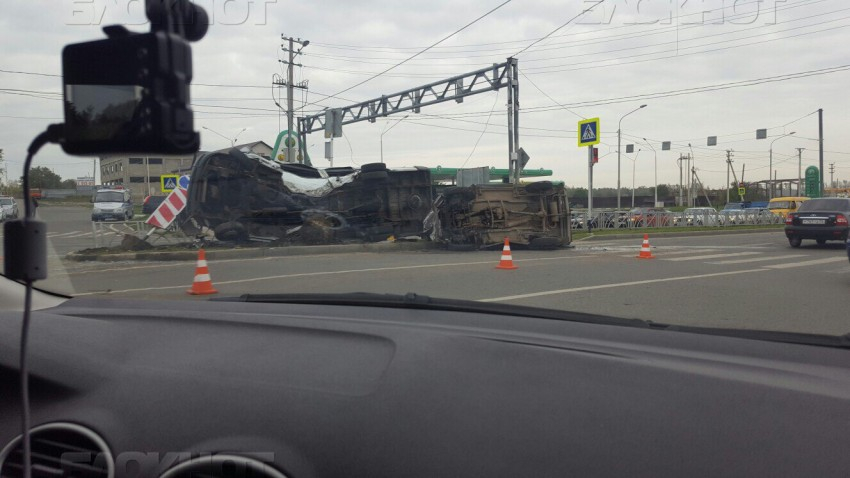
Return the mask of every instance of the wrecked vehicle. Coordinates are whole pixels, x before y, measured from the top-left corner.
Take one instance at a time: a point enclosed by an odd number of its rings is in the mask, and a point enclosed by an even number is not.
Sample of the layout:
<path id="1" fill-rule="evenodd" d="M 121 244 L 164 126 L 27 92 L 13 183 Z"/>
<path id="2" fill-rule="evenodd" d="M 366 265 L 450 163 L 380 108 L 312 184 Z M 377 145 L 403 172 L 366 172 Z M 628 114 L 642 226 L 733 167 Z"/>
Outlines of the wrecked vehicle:
<path id="1" fill-rule="evenodd" d="M 205 227 L 213 231 L 217 240 L 243 242 L 248 240 L 310 244 L 336 243 L 348 240 L 382 241 L 391 237 L 418 236 L 422 234 L 422 225 L 432 203 L 430 171 L 426 168 L 387 169 L 383 163 L 365 164 L 359 170 L 348 167 L 320 169 L 301 164 L 276 162 L 256 155 L 232 149 L 228 152 L 205 153 L 198 157 L 193 165 L 184 222 L 180 225 L 187 234 L 196 235 Z"/>
<path id="2" fill-rule="evenodd" d="M 467 187 L 448 187 L 438 196 L 426 220 L 425 226 L 432 240 L 444 243 L 451 249 L 475 249 L 501 244 L 507 236 L 512 245 L 526 246 L 533 249 L 551 249 L 567 245 L 571 242 L 570 215 L 565 189 L 548 181 L 542 181 L 525 185 L 495 184 L 484 184 Z"/>

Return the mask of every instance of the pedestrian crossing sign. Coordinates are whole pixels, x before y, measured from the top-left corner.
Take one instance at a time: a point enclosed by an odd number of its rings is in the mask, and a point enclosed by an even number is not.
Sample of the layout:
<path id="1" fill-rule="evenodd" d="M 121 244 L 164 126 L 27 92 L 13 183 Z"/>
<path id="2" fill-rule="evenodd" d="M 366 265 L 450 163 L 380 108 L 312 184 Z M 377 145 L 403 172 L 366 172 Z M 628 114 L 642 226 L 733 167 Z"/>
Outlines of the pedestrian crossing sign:
<path id="1" fill-rule="evenodd" d="M 161 187 L 161 192 L 170 192 L 178 187 L 178 181 L 180 177 L 179 175 L 163 175 L 160 177 Z"/>
<path id="2" fill-rule="evenodd" d="M 578 147 L 591 146 L 600 143 L 600 118 L 593 118 L 591 119 L 583 120 L 578 122 Z"/>

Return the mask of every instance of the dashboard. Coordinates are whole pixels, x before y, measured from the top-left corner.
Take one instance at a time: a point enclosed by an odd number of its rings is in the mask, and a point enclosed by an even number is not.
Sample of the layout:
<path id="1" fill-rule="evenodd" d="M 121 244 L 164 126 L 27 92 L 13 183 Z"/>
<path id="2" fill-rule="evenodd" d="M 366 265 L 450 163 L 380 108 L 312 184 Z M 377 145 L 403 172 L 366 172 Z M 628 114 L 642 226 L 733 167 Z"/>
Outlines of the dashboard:
<path id="1" fill-rule="evenodd" d="M 34 311 L 30 334 L 30 397 L 35 430 L 59 431 L 32 446 L 48 456 L 44 444 L 69 439 L 71 450 L 92 452 L 76 458 L 83 470 L 97 475 L 46 474 L 33 476 L 232 476 L 307 477 L 564 476 L 847 476 L 846 452 L 850 447 L 850 362 L 847 350 L 681 332 L 479 313 L 350 306 L 192 301 L 167 302 L 84 298 Z M 18 367 L 20 311 L 0 311 L 0 477 L 11 476 L 20 422 Z"/>

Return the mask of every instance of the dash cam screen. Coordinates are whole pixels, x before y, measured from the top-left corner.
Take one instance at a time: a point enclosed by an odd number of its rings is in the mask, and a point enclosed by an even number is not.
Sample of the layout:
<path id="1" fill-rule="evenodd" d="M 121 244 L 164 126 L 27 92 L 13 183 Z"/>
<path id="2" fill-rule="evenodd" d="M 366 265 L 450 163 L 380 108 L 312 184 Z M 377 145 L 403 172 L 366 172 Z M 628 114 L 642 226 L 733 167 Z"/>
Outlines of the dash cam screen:
<path id="1" fill-rule="evenodd" d="M 66 123 L 66 134 L 69 140 L 76 141 L 93 141 L 110 140 L 124 138 L 134 134 L 133 127 L 133 120 L 142 98 L 142 87 L 135 85 L 89 85 L 67 84 L 65 93 Z"/>

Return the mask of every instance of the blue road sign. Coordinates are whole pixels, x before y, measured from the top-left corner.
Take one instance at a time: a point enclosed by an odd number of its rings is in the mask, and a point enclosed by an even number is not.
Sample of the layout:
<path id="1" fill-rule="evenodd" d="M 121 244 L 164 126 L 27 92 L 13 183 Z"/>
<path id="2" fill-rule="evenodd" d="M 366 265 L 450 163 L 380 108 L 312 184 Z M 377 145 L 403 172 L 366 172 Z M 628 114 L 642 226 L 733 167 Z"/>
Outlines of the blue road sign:
<path id="1" fill-rule="evenodd" d="M 178 186 L 183 189 L 188 189 L 190 180 L 190 176 L 188 175 L 182 175 L 178 180 Z"/>
<path id="2" fill-rule="evenodd" d="M 600 118 L 593 118 L 588 120 L 578 121 L 578 146 L 581 147 L 594 145 L 600 143 Z"/>

